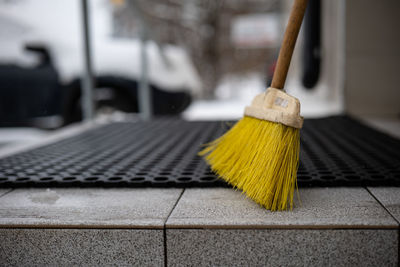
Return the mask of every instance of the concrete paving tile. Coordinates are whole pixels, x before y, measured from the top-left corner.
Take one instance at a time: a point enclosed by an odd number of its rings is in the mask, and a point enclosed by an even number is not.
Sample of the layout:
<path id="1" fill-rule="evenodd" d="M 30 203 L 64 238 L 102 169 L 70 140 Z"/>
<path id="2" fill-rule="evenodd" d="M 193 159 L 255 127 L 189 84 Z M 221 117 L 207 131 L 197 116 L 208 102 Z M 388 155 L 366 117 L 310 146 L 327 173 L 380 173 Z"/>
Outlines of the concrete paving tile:
<path id="1" fill-rule="evenodd" d="M 293 211 L 275 212 L 270 212 L 244 196 L 241 192 L 230 189 L 186 189 L 177 205 L 168 219 L 166 226 L 170 228 L 286 228 L 397 228 L 398 224 L 364 188 L 312 188 L 300 189 L 301 204 L 296 201 Z"/>
<path id="2" fill-rule="evenodd" d="M 167 266 L 306 266 L 397 266 L 398 256 L 398 231 L 391 229 L 380 230 L 375 229 L 261 229 L 167 229 Z"/>
<path id="3" fill-rule="evenodd" d="M 392 215 L 399 223 L 400 221 L 400 188 L 398 187 L 368 187 L 368 189 L 378 200 Z"/>
<path id="4" fill-rule="evenodd" d="M 0 227 L 70 227 L 74 228 L 78 227 L 83 228 L 163 228 L 167 217 L 176 203 L 183 189 L 146 189 L 142 188 L 136 189 L 74 189 L 19 189 L 9 193 L 0 199 Z"/>
<path id="5" fill-rule="evenodd" d="M 163 230 L 137 229 L 0 229 L 0 266 L 164 266 L 164 255 Z"/>
<path id="6" fill-rule="evenodd" d="M 1 197 L 6 194 L 10 192 L 12 189 L 0 189 L 0 197 Z"/>

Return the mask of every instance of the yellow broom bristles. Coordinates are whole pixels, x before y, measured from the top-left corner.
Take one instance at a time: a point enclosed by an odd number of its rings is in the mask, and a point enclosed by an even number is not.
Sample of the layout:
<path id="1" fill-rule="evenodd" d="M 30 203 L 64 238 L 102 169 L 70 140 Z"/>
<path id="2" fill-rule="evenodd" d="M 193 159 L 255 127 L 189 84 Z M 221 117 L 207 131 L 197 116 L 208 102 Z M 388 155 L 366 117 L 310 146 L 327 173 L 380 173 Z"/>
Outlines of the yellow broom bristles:
<path id="1" fill-rule="evenodd" d="M 214 172 L 236 188 L 240 189 L 249 197 L 259 204 L 272 211 L 281 210 L 286 210 L 288 207 L 293 208 L 293 202 L 294 188 L 297 187 L 297 172 L 299 160 L 300 138 L 299 129 L 286 126 L 282 124 L 245 116 L 237 124 L 221 137 L 210 143 L 198 154 L 204 156 Z"/>

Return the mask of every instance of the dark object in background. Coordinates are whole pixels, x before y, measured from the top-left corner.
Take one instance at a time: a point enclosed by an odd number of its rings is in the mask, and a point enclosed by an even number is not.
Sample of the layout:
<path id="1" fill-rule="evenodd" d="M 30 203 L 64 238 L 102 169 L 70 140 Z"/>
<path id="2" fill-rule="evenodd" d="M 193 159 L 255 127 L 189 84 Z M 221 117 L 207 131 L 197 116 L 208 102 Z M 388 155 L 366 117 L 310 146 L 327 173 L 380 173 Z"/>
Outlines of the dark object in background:
<path id="1" fill-rule="evenodd" d="M 80 80 L 76 79 L 67 86 L 60 85 L 58 73 L 52 62 L 51 55 L 45 45 L 32 44 L 26 46 L 26 50 L 36 53 L 40 58 L 39 62 L 35 67 L 27 68 L 11 65 L 0 65 L 0 127 L 24 127 L 57 128 L 63 125 L 82 120 L 81 101 L 81 87 Z M 94 95 L 97 109 L 105 108 L 133 113 L 138 113 L 137 91 L 138 83 L 134 80 L 112 76 L 101 76 L 96 78 L 96 85 Z M 153 96 L 154 115 L 175 115 L 181 113 L 191 102 L 191 96 L 183 90 L 179 92 L 167 92 L 156 86 L 150 86 Z"/>
<path id="2" fill-rule="evenodd" d="M 41 59 L 37 66 L 30 68 L 26 68 L 13 65 L 0 65 L 0 127 L 35 126 L 35 119 L 49 117 L 61 114 L 61 105 L 62 91 L 59 82 L 58 74 L 51 61 L 50 56 L 47 50 L 44 46 L 36 45 L 31 45 L 26 47 L 27 50 L 38 54 Z"/>
<path id="3" fill-rule="evenodd" d="M 129 113 L 135 113 L 139 112 L 138 105 L 138 88 L 139 84 L 134 80 L 113 76 L 98 76 L 95 80 L 94 96 L 96 105 L 96 110 L 106 109 L 123 111 Z M 186 109 L 191 102 L 191 95 L 183 90 L 176 92 L 167 92 L 156 86 L 150 84 L 150 89 L 152 90 L 153 106 L 154 115 L 177 115 Z M 68 92 L 69 92 L 64 104 L 64 119 L 66 124 L 82 120 L 82 112 L 80 104 L 81 94 L 81 84 L 79 79 L 75 79 L 67 88 Z"/>
<path id="4" fill-rule="evenodd" d="M 25 47 L 26 50 L 32 52 L 36 53 L 40 58 L 38 65 L 36 67 L 48 66 L 49 65 L 54 66 L 53 63 L 51 56 L 46 46 L 42 44 L 27 44 Z"/>
<path id="5" fill-rule="evenodd" d="M 304 23 L 304 40 L 303 49 L 302 68 L 303 72 L 302 79 L 303 86 L 308 89 L 312 89 L 317 83 L 319 78 L 320 73 L 321 57 L 321 0 L 309 0 L 308 5 L 305 16 Z"/>

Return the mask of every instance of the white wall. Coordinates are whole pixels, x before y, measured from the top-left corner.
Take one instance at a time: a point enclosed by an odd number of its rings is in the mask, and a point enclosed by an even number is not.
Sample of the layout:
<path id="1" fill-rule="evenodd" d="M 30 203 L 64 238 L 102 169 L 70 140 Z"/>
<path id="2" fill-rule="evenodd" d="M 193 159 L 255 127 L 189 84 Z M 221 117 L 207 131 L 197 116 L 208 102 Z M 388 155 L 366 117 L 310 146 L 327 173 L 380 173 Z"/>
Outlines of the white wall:
<path id="1" fill-rule="evenodd" d="M 299 99 L 301 104 L 302 115 L 306 117 L 320 117 L 344 113 L 344 103 L 343 94 L 345 74 L 344 66 L 345 62 L 344 46 L 345 42 L 344 37 L 344 23 L 345 13 L 344 4 L 346 0 L 322 0 L 321 11 L 321 64 L 320 75 L 317 85 L 311 90 L 305 90 L 301 83 L 302 65 L 301 67 L 303 34 L 302 29 L 300 32 L 289 71 L 287 81 L 285 86 L 287 91 Z M 293 0 L 285 0 L 285 8 L 288 17 Z M 287 22 L 288 18 L 286 18 L 285 23 Z"/>
<path id="2" fill-rule="evenodd" d="M 400 0 L 346 0 L 346 68 L 345 101 L 347 111 L 353 114 L 372 115 L 379 115 L 400 116 Z"/>

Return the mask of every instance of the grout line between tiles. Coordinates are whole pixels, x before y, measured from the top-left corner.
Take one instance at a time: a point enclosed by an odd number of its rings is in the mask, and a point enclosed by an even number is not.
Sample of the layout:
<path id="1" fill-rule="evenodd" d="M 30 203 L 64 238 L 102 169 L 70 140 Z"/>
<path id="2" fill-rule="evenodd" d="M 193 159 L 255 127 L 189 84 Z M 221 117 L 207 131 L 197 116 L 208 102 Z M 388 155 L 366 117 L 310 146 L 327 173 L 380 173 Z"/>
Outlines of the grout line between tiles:
<path id="1" fill-rule="evenodd" d="M 164 224 L 164 228 L 166 228 L 166 224 L 169 218 L 178 204 L 186 189 L 184 187 L 180 194 L 177 200 L 171 210 L 166 219 Z"/>
<path id="2" fill-rule="evenodd" d="M 163 231 L 163 238 L 164 254 L 164 267 L 167 267 L 167 244 L 166 237 L 167 239 L 166 234 L 166 229 L 164 226 Z"/>
<path id="3" fill-rule="evenodd" d="M 10 190 L 5 192 L 6 193 L 0 194 L 0 198 L 12 192 L 14 189 L 10 188 L 12 189 L 8 189 Z"/>
<path id="4" fill-rule="evenodd" d="M 185 190 L 185 188 L 184 187 L 179 196 L 167 217 L 164 223 L 163 231 L 163 235 L 164 253 L 164 266 L 167 267 L 167 239 L 166 228 L 166 224 L 169 218 L 178 204 Z"/>
<path id="5" fill-rule="evenodd" d="M 371 196 L 380 204 L 383 208 L 397 223 L 399 228 L 400 228 L 400 223 L 392 214 L 385 206 L 383 203 L 381 203 L 377 197 L 366 187 L 364 187 Z"/>
<path id="6" fill-rule="evenodd" d="M 289 226 L 285 225 L 239 225 L 192 225 L 188 226 L 180 225 L 170 225 L 167 229 L 176 230 L 261 230 L 322 230 L 398 230 L 398 227 L 385 226 L 377 225 L 374 226 L 370 225 L 329 225 L 318 226 L 302 225 L 293 225 Z"/>
<path id="7" fill-rule="evenodd" d="M 100 230 L 115 231 L 122 230 L 126 231 L 135 230 L 139 230 L 144 231 L 142 230 L 151 231 L 159 231 L 163 229 L 159 228 L 143 228 L 135 227 L 137 228 L 117 227 L 101 227 L 87 228 L 77 227 L 79 226 L 66 228 L 62 227 L 44 227 L 46 228 L 40 227 L 35 227 L 27 226 L 15 227 L 11 225 L 12 226 L 5 226 L 0 227 L 0 231 L 5 230 L 36 230 L 40 231 L 55 230 L 67 230 L 65 231 L 72 230 L 84 230 L 82 231 L 89 230 Z"/>
<path id="8" fill-rule="evenodd" d="M 56 224 L 58 225 L 35 224 L 0 224 L 0 229 L 36 229 L 40 230 L 47 229 L 75 229 L 88 230 L 92 229 L 105 230 L 161 230 L 164 228 L 161 226 L 155 226 L 127 225 L 82 225 L 76 224 L 64 225 Z"/>

